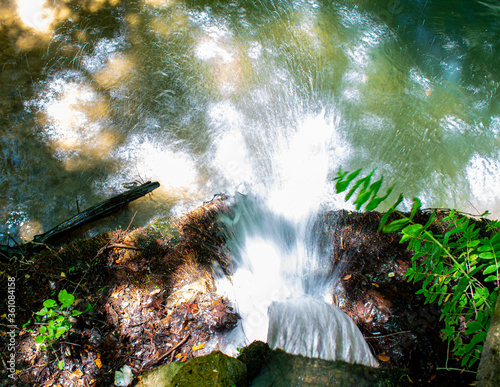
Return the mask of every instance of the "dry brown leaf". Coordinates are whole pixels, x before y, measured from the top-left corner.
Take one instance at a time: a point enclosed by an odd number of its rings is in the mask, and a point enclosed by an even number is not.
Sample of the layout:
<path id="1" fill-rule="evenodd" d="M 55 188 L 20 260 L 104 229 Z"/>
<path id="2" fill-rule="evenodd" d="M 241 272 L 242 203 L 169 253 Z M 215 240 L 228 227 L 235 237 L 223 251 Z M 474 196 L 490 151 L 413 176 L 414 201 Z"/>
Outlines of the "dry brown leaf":
<path id="1" fill-rule="evenodd" d="M 100 357 L 102 355 L 98 354 L 97 355 L 97 356 L 95 360 L 94 361 L 98 368 L 101 368 L 102 367 L 102 363 Z"/>
<path id="2" fill-rule="evenodd" d="M 83 376 L 83 372 L 79 369 L 77 369 L 71 373 L 70 378 L 72 379 L 77 378 L 81 378 L 79 377 Z"/>
<path id="3" fill-rule="evenodd" d="M 390 360 L 390 358 L 388 356 L 381 354 L 379 356 L 378 354 L 378 359 L 381 361 L 385 362 Z"/>
<path id="4" fill-rule="evenodd" d="M 198 345 L 194 345 L 192 348 L 193 351 L 196 351 L 201 349 L 204 348 L 205 344 L 206 343 L 202 343 Z"/>

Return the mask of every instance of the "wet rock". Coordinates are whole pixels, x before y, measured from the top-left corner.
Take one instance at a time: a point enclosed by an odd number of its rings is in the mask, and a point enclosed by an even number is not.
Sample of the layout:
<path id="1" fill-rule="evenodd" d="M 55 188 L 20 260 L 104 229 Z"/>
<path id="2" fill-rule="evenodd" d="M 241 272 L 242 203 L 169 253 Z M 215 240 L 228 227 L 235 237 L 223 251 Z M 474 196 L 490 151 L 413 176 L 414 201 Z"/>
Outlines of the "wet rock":
<path id="1" fill-rule="evenodd" d="M 234 385 L 239 386 L 247 386 L 247 371 L 244 363 L 234 358 L 228 356 L 218 351 L 216 351 L 208 355 L 192 359 L 184 363 L 175 362 L 167 364 L 156 369 L 146 373 L 137 385 L 137 387 L 167 387 L 174 386 L 183 387 L 202 386 L 226 387 Z"/>
<path id="2" fill-rule="evenodd" d="M 261 341 L 254 341 L 248 346 L 242 349 L 240 354 L 237 359 L 241 361 L 247 366 L 247 372 L 248 380 L 253 380 L 259 373 L 269 357 L 271 353 L 271 349 L 269 348 L 268 344 Z"/>
<path id="3" fill-rule="evenodd" d="M 261 387 L 318 386 L 355 386 L 359 387 L 368 386 L 372 387 L 376 386 L 397 387 L 410 385 L 409 380 L 401 370 L 391 369 L 379 369 L 337 361 L 331 361 L 288 354 L 280 350 L 273 350 L 258 376 L 253 380 L 250 386 Z"/>

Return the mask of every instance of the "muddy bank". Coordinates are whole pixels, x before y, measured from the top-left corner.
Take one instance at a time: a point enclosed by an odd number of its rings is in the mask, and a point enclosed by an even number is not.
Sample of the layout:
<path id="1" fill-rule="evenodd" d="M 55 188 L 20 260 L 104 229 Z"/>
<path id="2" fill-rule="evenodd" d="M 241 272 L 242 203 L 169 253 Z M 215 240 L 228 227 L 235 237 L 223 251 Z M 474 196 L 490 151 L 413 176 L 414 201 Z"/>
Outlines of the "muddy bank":
<path id="1" fill-rule="evenodd" d="M 228 233 L 217 216 L 230 210 L 225 200 L 217 199 L 179 218 L 161 218 L 142 228 L 113 231 L 60 248 L 49 247 L 40 252 L 12 258 L 1 257 L 2 293 L 7 289 L 7 276 L 15 277 L 16 293 L 16 373 L 13 384 L 5 369 L 2 374 L 3 385 L 31 386 L 37 385 L 86 386 L 112 386 L 116 371 L 127 365 L 134 376 L 134 384 L 142 373 L 171 362 L 183 362 L 214 350 L 205 346 L 213 336 L 234 328 L 239 317 L 224 298 L 216 294 L 211 266 L 215 261 L 231 275 L 230 253 L 225 243 Z M 411 255 L 396 235 L 377 233 L 380 214 L 336 211 L 323 214 L 316 224 L 322 253 L 331 258 L 331 275 L 338 277 L 338 285 L 333 291 L 332 302 L 349 314 L 361 330 L 382 368 L 396 367 L 403 370 L 410 384 L 466 385 L 474 380 L 474 375 L 439 368 L 459 368 L 459 363 L 448 352 L 447 344 L 441 341 L 440 309 L 436 304 L 424 305 L 422 298 L 414 294 L 419 285 L 408 284 L 402 277 L 411 261 Z M 55 299 L 63 288 L 76 297 L 73 309 L 85 312 L 76 317 L 69 332 L 53 344 L 50 351 L 38 351 L 35 340 L 46 321 L 34 314 L 42 308 L 44 300 Z M 1 337 L 1 350 L 4 360 L 9 356 L 9 337 L 4 333 Z M 4 329 L 11 324 L 4 319 L 8 311 L 3 303 L 0 310 Z"/>

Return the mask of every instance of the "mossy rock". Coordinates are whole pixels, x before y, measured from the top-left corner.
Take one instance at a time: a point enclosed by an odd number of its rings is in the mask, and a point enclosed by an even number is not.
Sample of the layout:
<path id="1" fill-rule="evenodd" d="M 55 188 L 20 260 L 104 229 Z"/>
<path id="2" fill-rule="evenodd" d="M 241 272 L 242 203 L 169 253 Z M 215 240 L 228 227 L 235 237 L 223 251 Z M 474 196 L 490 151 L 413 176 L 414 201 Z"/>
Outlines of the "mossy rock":
<path id="1" fill-rule="evenodd" d="M 241 361 L 246 365 L 247 369 L 247 376 L 249 381 L 253 380 L 259 373 L 267 361 L 272 352 L 267 343 L 260 341 L 254 341 L 248 346 L 242 349 L 237 359 Z"/>
<path id="2" fill-rule="evenodd" d="M 260 387 L 287 387 L 291 386 L 314 387 L 320 386 L 325 387 L 353 386 L 364 387 L 401 387 L 410 385 L 409 381 L 404 370 L 391 368 L 383 369 L 373 368 L 358 364 L 352 364 L 341 361 L 332 361 L 289 354 L 279 349 L 272 351 L 257 377 L 252 381 L 251 386 Z"/>
<path id="3" fill-rule="evenodd" d="M 216 351 L 208 355 L 192 359 L 184 363 L 175 362 L 167 364 L 145 374 L 136 387 L 191 387 L 196 386 L 201 387 L 205 386 L 209 387 L 230 387 L 234 385 L 239 387 L 247 385 L 247 373 L 245 364 L 234 358 L 228 356 L 219 351 Z"/>

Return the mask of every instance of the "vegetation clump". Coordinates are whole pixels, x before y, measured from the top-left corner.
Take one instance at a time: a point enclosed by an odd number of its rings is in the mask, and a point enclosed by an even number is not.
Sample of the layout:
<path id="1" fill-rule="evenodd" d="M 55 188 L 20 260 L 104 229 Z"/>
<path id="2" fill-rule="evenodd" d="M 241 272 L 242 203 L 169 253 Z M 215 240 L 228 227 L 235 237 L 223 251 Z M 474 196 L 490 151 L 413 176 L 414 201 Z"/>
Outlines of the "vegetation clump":
<path id="1" fill-rule="evenodd" d="M 495 305 L 500 285 L 499 273 L 500 265 L 500 221 L 486 221 L 483 213 L 480 221 L 476 221 L 452 209 L 437 221 L 438 210 L 432 210 L 429 218 L 424 225 L 417 220 L 416 215 L 422 211 L 420 199 L 414 198 L 410 214 L 397 209 L 404 199 L 401 193 L 395 203 L 391 205 L 380 221 L 379 230 L 386 233 L 399 232 L 401 236 L 400 243 L 407 243 L 407 248 L 413 253 L 412 262 L 405 275 L 408 281 L 421 283 L 421 288 L 415 293 L 424 295 L 426 303 L 438 302 L 442 307 L 441 318 L 444 322 L 443 337 L 452 347 L 453 354 L 461 358 L 461 366 L 472 367 L 480 358 Z M 336 179 L 336 190 L 339 194 L 350 188 L 346 195 L 346 201 L 353 197 L 357 209 L 374 210 L 388 198 L 395 186 L 390 187 L 382 196 L 377 195 L 384 179 L 371 182 L 374 170 L 364 177 L 357 178 L 361 171 L 360 169 L 351 173 L 339 170 Z"/>

